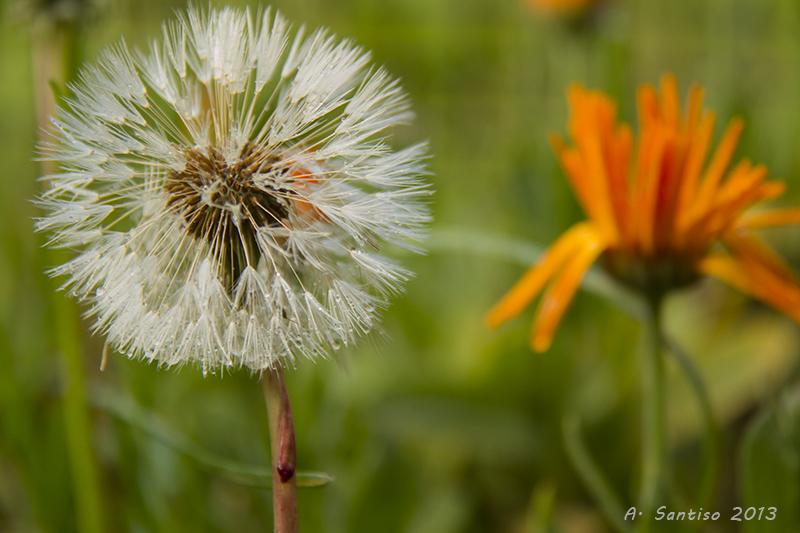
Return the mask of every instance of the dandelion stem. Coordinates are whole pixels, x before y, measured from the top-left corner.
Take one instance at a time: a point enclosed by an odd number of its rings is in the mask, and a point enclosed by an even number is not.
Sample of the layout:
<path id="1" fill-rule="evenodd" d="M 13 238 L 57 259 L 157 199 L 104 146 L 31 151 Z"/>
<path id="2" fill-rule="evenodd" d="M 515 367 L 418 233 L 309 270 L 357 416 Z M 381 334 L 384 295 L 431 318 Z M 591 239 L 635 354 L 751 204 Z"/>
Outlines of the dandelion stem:
<path id="1" fill-rule="evenodd" d="M 644 520 L 641 532 L 647 532 L 657 500 L 663 492 L 664 462 L 665 461 L 663 364 L 661 351 L 660 328 L 663 295 L 649 297 L 649 332 L 647 345 L 643 351 L 642 364 L 642 413 L 643 417 L 641 482 L 639 506 L 643 513 Z"/>
<path id="2" fill-rule="evenodd" d="M 268 414 L 272 465 L 274 516 L 275 533 L 298 533 L 297 486 L 295 473 L 296 459 L 296 448 L 294 428 L 291 407 L 280 362 L 276 362 L 274 368 L 262 371 L 261 382 Z"/>
<path id="3" fill-rule="evenodd" d="M 665 348 L 672 354 L 687 376 L 700 404 L 706 424 L 706 434 L 703 447 L 702 462 L 702 468 L 700 476 L 700 486 L 698 490 L 696 504 L 702 508 L 707 508 L 711 506 L 719 464 L 718 448 L 720 439 L 718 426 L 715 419 L 708 392 L 701 375 L 691 358 L 682 348 L 671 339 L 664 336 L 662 342 Z"/>

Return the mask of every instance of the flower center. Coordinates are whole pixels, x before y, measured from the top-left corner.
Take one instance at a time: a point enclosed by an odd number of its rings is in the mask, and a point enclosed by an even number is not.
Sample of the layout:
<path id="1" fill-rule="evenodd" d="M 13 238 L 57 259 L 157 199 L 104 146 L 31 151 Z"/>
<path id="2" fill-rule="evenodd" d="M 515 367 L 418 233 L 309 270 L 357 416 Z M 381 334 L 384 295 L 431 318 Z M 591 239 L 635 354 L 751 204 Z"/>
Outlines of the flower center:
<path id="1" fill-rule="evenodd" d="M 696 272 L 696 259 L 689 257 L 682 257 L 666 255 L 662 256 L 644 257 L 617 249 L 610 249 L 603 253 L 601 258 L 602 264 L 606 271 L 624 284 L 646 295 L 661 295 L 671 290 L 683 288 L 695 282 L 700 277 Z"/>
<path id="2" fill-rule="evenodd" d="M 194 148 L 187 151 L 185 167 L 180 171 L 171 171 L 166 178 L 165 189 L 168 194 L 167 207 L 180 214 L 186 223 L 186 231 L 196 239 L 204 239 L 210 244 L 212 252 L 230 274 L 232 284 L 247 265 L 256 266 L 260 255 L 257 237 L 259 228 L 286 226 L 291 206 L 290 199 L 297 194 L 289 187 L 289 168 L 278 164 L 279 159 L 256 149 L 248 142 L 233 161 L 227 161 L 219 151 L 213 148 L 200 149 Z"/>

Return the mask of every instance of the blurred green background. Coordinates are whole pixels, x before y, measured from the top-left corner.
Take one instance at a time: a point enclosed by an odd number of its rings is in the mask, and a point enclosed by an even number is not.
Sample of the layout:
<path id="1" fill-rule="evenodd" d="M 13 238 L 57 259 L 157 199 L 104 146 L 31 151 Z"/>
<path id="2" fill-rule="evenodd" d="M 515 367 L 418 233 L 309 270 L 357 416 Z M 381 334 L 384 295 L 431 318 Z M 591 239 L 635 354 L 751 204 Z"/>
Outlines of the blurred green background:
<path id="1" fill-rule="evenodd" d="M 398 147 L 429 138 L 435 217 L 426 255 L 401 257 L 417 274 L 386 314 L 383 334 L 373 335 L 335 361 L 303 362 L 286 374 L 297 426 L 299 469 L 331 473 L 334 483 L 299 491 L 302 532 L 448 532 L 572 533 L 612 531 L 567 460 L 561 436 L 561 417 L 572 412 L 581 418 L 587 445 L 628 508 L 636 501 L 640 442 L 639 377 L 640 324 L 623 311 L 600 271 L 577 297 L 547 354 L 532 354 L 527 343 L 531 311 L 495 332 L 484 329 L 482 315 L 516 280 L 541 249 L 583 216 L 546 141 L 550 132 L 566 132 L 566 88 L 575 82 L 606 91 L 618 100 L 621 117 L 635 124 L 635 89 L 641 82 L 657 83 L 663 72 L 674 72 L 684 93 L 692 81 L 706 87 L 706 106 L 718 112 L 717 136 L 734 113 L 747 121 L 737 155 L 767 164 L 771 176 L 789 184 L 782 205 L 800 204 L 800 4 L 793 0 L 611 0 L 581 21 L 544 17 L 521 0 L 277 0 L 273 4 L 296 25 L 323 26 L 372 50 L 374 60 L 402 79 L 418 117 L 412 126 L 395 131 Z M 30 21 L 18 2 L 5 2 L 0 13 L 0 435 L 0 532 L 251 532 L 271 530 L 271 492 L 257 486 L 256 468 L 269 468 L 267 421 L 258 380 L 245 371 L 204 377 L 198 369 L 165 370 L 110 354 L 106 371 L 98 371 L 103 341 L 84 332 L 75 340 L 85 381 L 75 393 L 76 370 L 59 351 L 74 328 L 57 326 L 58 308 L 70 308 L 42 272 L 54 259 L 40 248 L 46 237 L 32 233 L 38 177 Z M 791 321 L 714 281 L 705 280 L 667 301 L 666 330 L 692 355 L 708 384 L 716 416 L 722 427 L 721 466 L 713 510 L 722 513 L 717 522 L 663 524 L 663 531 L 800 532 L 800 330 Z M 672 510 L 688 510 L 696 490 L 703 438 L 701 411 L 682 373 L 668 361 L 668 438 L 674 486 L 686 496 L 663 502 Z M 87 61 L 122 35 L 129 45 L 143 47 L 182 3 L 172 0 L 101 1 L 82 33 L 79 55 Z M 796 269 L 800 269 L 800 228 L 785 228 L 762 234 Z M 777 507 L 777 520 L 730 521 L 735 506 Z M 89 462 L 74 459 L 82 435 L 91 437 Z M 100 499 L 88 504 L 80 494 L 95 481 Z M 81 389 L 88 405 L 88 429 L 80 428 Z"/>

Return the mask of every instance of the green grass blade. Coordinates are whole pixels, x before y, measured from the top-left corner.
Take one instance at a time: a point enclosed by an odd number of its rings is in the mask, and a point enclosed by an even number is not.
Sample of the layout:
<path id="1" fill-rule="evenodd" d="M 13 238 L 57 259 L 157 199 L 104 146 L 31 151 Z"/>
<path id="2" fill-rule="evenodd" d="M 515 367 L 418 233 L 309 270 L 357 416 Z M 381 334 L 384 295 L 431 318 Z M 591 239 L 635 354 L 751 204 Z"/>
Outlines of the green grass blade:
<path id="1" fill-rule="evenodd" d="M 224 476 L 228 479 L 241 484 L 268 489 L 272 487 L 272 476 L 270 468 L 247 464 L 225 458 L 206 449 L 172 428 L 154 413 L 139 406 L 133 398 L 120 395 L 107 389 L 96 387 L 89 394 L 90 402 L 97 408 L 104 411 L 153 438 L 168 447 L 192 459 L 207 471 Z M 296 474 L 298 487 L 310 488 L 323 486 L 333 481 L 333 476 L 324 472 L 310 472 L 298 471 Z"/>
<path id="2" fill-rule="evenodd" d="M 465 253 L 505 261 L 522 266 L 531 266 L 546 251 L 547 247 L 539 244 L 506 235 L 455 228 L 439 228 L 432 232 L 425 246 L 430 253 Z M 647 308 L 644 300 L 633 292 L 614 280 L 600 268 L 595 266 L 590 269 L 584 277 L 581 286 L 584 290 L 603 298 L 620 311 L 637 320 L 647 315 Z"/>

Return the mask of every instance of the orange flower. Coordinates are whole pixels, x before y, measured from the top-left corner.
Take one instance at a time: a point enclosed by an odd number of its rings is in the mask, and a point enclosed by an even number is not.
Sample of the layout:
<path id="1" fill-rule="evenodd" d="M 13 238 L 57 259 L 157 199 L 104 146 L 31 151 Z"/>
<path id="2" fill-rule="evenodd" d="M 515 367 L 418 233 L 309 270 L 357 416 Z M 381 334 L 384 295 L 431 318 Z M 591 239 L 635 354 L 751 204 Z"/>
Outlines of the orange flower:
<path id="1" fill-rule="evenodd" d="M 492 328 L 521 313 L 549 282 L 534 321 L 531 344 L 535 351 L 548 350 L 556 328 L 588 268 L 599 258 L 609 274 L 650 296 L 659 297 L 669 290 L 687 285 L 703 274 L 710 274 L 800 322 L 800 278 L 753 234 L 752 229 L 800 223 L 800 207 L 743 214 L 751 205 L 780 196 L 784 191 L 784 183 L 766 181 L 767 168 L 744 160 L 727 171 L 744 123 L 733 118 L 708 163 L 707 159 L 716 115 L 701 110 L 702 92 L 698 86 L 691 89 L 685 116 L 681 116 L 677 84 L 674 76 L 663 77 L 660 99 L 653 87 L 645 84 L 638 91 L 640 131 L 636 146 L 630 126 L 617 123 L 615 105 L 607 95 L 577 87 L 569 89 L 571 148 L 558 136 L 551 142 L 588 220 L 575 225 L 561 236 L 485 318 Z"/>

